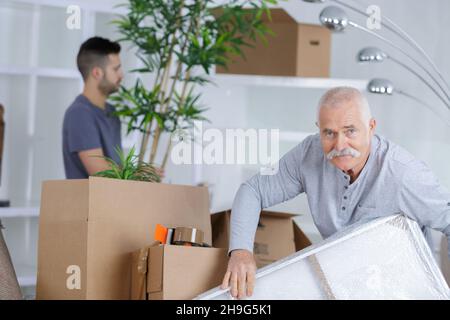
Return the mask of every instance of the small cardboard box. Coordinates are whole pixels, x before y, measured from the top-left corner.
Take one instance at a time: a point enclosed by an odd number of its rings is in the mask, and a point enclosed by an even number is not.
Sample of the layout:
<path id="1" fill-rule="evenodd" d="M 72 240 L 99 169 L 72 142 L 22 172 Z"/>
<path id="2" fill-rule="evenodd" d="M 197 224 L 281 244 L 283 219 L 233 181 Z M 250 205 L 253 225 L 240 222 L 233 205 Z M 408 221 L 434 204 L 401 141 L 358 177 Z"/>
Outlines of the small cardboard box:
<path id="1" fill-rule="evenodd" d="M 221 66 L 216 66 L 216 73 L 280 76 L 321 77 L 329 77 L 330 61 L 331 32 L 326 28 L 318 25 L 297 23 L 287 12 L 282 9 L 271 9 L 271 22 L 264 12 L 263 18 L 264 24 L 273 31 L 274 35 L 266 35 L 267 45 L 257 37 L 257 43 L 250 42 L 254 47 L 246 47 L 242 48 L 245 58 L 235 55 L 229 55 L 230 61 L 225 68 Z"/>
<path id="2" fill-rule="evenodd" d="M 268 211 L 263 210 L 260 215 L 260 219 L 258 225 L 255 236 L 254 252 L 256 263 L 258 268 L 265 266 L 272 263 L 293 253 L 311 245 L 310 241 L 292 218 L 297 215 L 288 213 Z M 213 246 L 219 248 L 229 248 L 229 242 L 231 210 L 221 212 L 212 214 L 211 218 L 212 230 L 212 238 Z"/>
<path id="3" fill-rule="evenodd" d="M 228 262 L 227 249 L 182 246 L 174 245 L 154 245 L 142 249 L 133 253 L 132 260 L 132 299 L 140 300 L 144 299 L 155 300 L 181 300 L 191 299 L 203 292 L 221 284 L 227 268 Z"/>
<path id="4" fill-rule="evenodd" d="M 131 276 L 130 263 L 130 253 L 152 242 L 156 224 L 160 223 L 167 226 L 184 226 L 198 228 L 204 232 L 204 242 L 211 245 L 211 231 L 209 207 L 209 196 L 207 188 L 91 177 L 84 180 L 47 181 L 43 183 L 39 227 L 37 287 L 37 299 L 130 299 Z"/>

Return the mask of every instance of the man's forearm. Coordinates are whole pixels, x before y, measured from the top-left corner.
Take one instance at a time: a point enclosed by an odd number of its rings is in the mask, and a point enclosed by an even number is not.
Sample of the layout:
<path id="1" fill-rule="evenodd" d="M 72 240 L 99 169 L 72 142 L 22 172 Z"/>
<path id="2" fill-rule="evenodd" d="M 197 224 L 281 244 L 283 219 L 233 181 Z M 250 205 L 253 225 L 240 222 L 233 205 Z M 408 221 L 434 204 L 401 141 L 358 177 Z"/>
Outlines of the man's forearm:
<path id="1" fill-rule="evenodd" d="M 261 209 L 261 202 L 256 192 L 246 183 L 241 185 L 234 200 L 232 209 L 230 231 L 230 237 L 229 252 L 236 249 L 245 249 L 253 253 L 253 248 L 254 238 L 258 222 Z"/>
<path id="2" fill-rule="evenodd" d="M 231 216 L 230 246 L 229 251 L 237 249 L 245 249 L 253 253 L 253 244 L 261 210 L 293 198 L 303 191 L 303 187 L 300 178 L 299 170 L 300 166 L 299 161 L 301 157 L 302 142 L 297 147 L 290 151 L 280 160 L 277 172 L 272 175 L 266 175 L 256 174 L 240 187 L 234 201 Z"/>
<path id="3" fill-rule="evenodd" d="M 93 175 L 98 172 L 109 169 L 110 167 L 109 163 L 103 158 L 104 154 L 102 148 L 93 149 L 78 152 L 79 157 L 89 176 Z"/>

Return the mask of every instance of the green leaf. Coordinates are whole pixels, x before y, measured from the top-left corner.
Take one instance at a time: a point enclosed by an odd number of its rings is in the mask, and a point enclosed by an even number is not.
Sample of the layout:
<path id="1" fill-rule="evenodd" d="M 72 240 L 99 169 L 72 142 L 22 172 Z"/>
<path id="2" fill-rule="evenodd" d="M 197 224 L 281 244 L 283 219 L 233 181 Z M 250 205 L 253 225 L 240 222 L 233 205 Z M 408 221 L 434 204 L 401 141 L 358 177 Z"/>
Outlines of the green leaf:
<path id="1" fill-rule="evenodd" d="M 128 154 L 125 155 L 123 151 L 118 147 L 114 150 L 118 155 L 120 159 L 120 163 L 116 163 L 111 159 L 107 157 L 103 157 L 108 163 L 111 169 L 104 170 L 96 173 L 94 176 L 111 178 L 115 179 L 132 180 L 144 181 L 153 182 L 160 182 L 161 178 L 157 175 L 155 170 L 153 166 L 147 163 L 143 162 L 138 162 L 135 154 L 135 150 L 134 145 L 130 150 Z"/>

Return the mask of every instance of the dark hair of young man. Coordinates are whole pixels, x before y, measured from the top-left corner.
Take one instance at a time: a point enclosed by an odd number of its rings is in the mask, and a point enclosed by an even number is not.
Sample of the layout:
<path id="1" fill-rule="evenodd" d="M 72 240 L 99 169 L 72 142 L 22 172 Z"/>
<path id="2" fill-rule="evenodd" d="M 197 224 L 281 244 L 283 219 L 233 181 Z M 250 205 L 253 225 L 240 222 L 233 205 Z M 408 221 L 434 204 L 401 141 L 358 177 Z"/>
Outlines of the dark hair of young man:
<path id="1" fill-rule="evenodd" d="M 120 45 L 116 42 L 113 42 L 107 39 L 99 37 L 92 37 L 84 42 L 81 46 L 77 56 L 77 66 L 85 82 L 91 70 L 95 67 L 99 67 L 103 69 L 106 65 L 109 54 L 119 54 L 121 49 Z"/>

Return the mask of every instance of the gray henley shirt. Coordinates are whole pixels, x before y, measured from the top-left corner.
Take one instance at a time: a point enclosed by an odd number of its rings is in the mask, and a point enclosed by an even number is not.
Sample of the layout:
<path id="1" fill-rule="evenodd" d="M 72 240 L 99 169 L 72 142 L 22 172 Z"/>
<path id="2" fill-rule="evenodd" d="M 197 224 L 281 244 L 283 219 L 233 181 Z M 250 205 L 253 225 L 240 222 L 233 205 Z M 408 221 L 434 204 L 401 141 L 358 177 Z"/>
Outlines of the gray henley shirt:
<path id="1" fill-rule="evenodd" d="M 450 192 L 444 188 L 426 165 L 413 157 L 410 153 L 397 145 L 378 135 L 373 135 L 369 158 L 357 179 L 350 184 L 350 176 L 333 165 L 326 159 L 320 143 L 320 135 L 316 134 L 308 137 L 279 160 L 279 171 L 273 175 L 256 175 L 241 185 L 234 200 L 231 217 L 231 230 L 229 252 L 236 249 L 244 249 L 252 251 L 260 210 L 294 198 L 305 191 L 313 220 L 323 238 L 327 238 L 343 228 L 357 222 L 365 222 L 380 217 L 402 212 L 421 226 L 425 233 L 429 227 L 445 233 L 450 243 Z"/>

